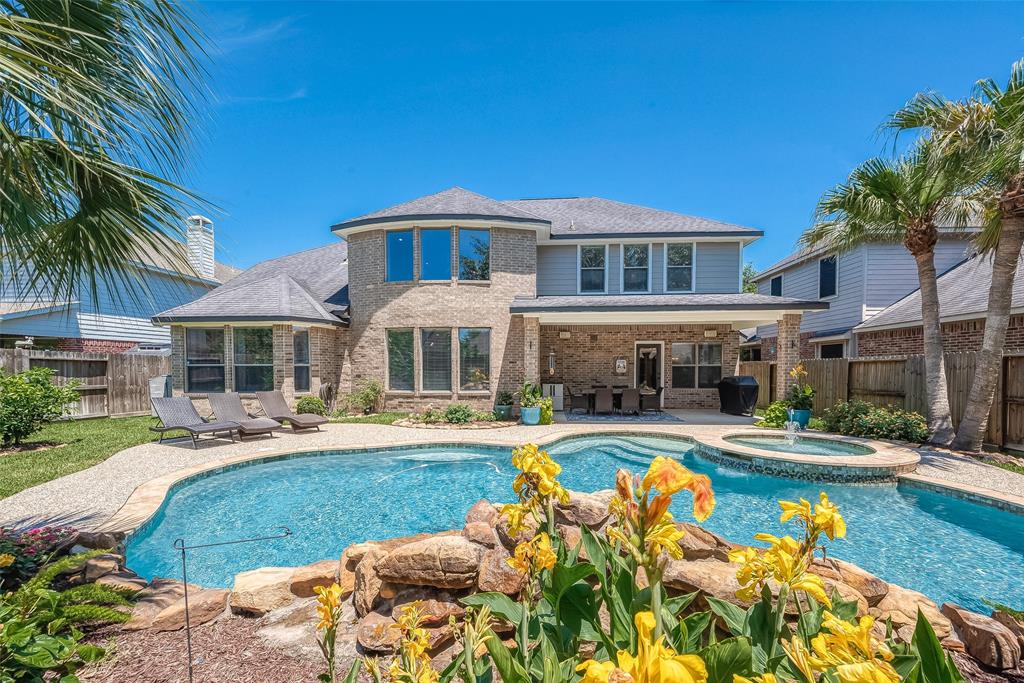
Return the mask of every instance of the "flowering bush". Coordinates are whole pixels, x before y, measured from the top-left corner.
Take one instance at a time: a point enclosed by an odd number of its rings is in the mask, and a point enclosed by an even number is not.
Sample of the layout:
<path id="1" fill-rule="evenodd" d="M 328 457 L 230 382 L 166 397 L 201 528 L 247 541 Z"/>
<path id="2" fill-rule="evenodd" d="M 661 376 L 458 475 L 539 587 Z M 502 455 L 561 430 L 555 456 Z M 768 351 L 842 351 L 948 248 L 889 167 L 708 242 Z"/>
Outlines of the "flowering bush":
<path id="1" fill-rule="evenodd" d="M 784 426 L 789 419 L 787 410 L 789 407 L 788 403 L 784 401 L 774 401 L 765 408 L 757 425 L 761 427 L 772 428 L 780 428 Z"/>
<path id="2" fill-rule="evenodd" d="M 71 407 L 79 398 L 74 382 L 58 386 L 52 380 L 54 372 L 51 368 L 36 367 L 17 374 L 9 375 L 0 370 L 0 446 L 17 445 L 26 437 L 39 430 L 45 423 L 58 419 L 67 414 Z"/>
<path id="3" fill-rule="evenodd" d="M 815 396 L 815 390 L 810 384 L 806 382 L 807 372 L 802 364 L 798 364 L 788 373 L 795 382 L 790 386 L 787 396 L 786 404 L 791 408 L 795 410 L 811 410 L 813 406 L 813 400 Z"/>
<path id="4" fill-rule="evenodd" d="M 799 537 L 757 534 L 767 548 L 737 548 L 729 556 L 737 565 L 738 598 L 755 603 L 745 611 L 732 603 L 705 596 L 709 611 L 689 610 L 698 594 L 668 596 L 662 581 L 667 562 L 684 557 L 679 541 L 686 533 L 669 512 L 674 496 L 685 491 L 692 495 L 692 515 L 699 521 L 707 520 L 716 506 L 711 481 L 665 456 L 656 457 L 642 477 L 620 469 L 609 509 L 612 519 L 603 535 L 581 526 L 581 541 L 571 548 L 555 533 L 554 502 L 568 503 L 568 493 L 558 480 L 562 468 L 548 453 L 529 443 L 513 450 L 512 463 L 519 471 L 512 485 L 518 500 L 501 508 L 511 536 L 521 539 L 507 564 L 524 578 L 518 602 L 503 593 L 477 593 L 461 599 L 468 612 L 462 624 L 450 622 L 464 648 L 443 671 L 434 670 L 416 602 L 404 609 L 394 627 L 400 631 L 399 653 L 385 672 L 375 658 L 364 661 L 374 683 L 440 683 L 502 680 L 506 683 L 879 683 L 964 683 L 924 617 L 920 615 L 912 643 L 900 646 L 880 637 L 871 616 L 857 619 L 857 604 L 827 593 L 822 578 L 810 572 L 823 536 L 834 541 L 846 537 L 846 523 L 837 506 L 822 492 L 817 503 L 780 501 L 781 521 L 799 527 Z M 504 643 L 492 629 L 498 620 L 515 633 Z M 355 680 L 360 665 L 357 661 L 345 680 Z"/>
<path id="5" fill-rule="evenodd" d="M 920 414 L 891 407 L 881 408 L 863 401 L 840 402 L 825 411 L 822 417 L 823 424 L 826 430 L 844 435 L 905 441 L 919 443 L 926 441 L 929 435 L 926 420 Z"/>
<path id="6" fill-rule="evenodd" d="M 77 535 L 77 531 L 70 527 L 54 527 L 47 526 L 21 531 L 0 527 L 0 585 L 6 588 L 12 588 L 33 576 L 39 567 L 50 560 L 62 547 L 66 547 Z"/>
<path id="7" fill-rule="evenodd" d="M 462 403 L 453 403 L 448 406 L 444 413 L 444 421 L 451 424 L 461 424 L 468 423 L 474 420 L 476 413 L 469 405 Z"/>

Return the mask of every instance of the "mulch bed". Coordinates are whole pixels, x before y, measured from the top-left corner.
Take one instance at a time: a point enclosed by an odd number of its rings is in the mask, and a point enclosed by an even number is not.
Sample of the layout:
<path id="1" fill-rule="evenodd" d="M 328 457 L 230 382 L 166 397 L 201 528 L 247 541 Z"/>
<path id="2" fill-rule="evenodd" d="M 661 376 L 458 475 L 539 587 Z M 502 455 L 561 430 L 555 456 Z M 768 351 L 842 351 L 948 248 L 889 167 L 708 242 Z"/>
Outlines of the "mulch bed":
<path id="1" fill-rule="evenodd" d="M 66 443 L 54 442 L 34 442 L 0 449 L 0 456 L 9 455 L 26 452 L 47 450 L 53 448 L 59 448 L 67 445 Z"/>
<path id="2" fill-rule="evenodd" d="M 319 663 L 300 660 L 268 647 L 255 635 L 257 620 L 232 616 L 192 629 L 192 643 L 194 658 L 193 674 L 195 683 L 224 683 L 230 681 L 243 681 L 247 683 L 285 683 L 314 682 L 321 671 Z M 89 636 L 89 641 L 110 649 L 107 659 L 78 673 L 81 680 L 98 683 L 181 683 L 187 681 L 185 632 L 120 631 L 120 626 L 114 625 L 98 630 Z"/>

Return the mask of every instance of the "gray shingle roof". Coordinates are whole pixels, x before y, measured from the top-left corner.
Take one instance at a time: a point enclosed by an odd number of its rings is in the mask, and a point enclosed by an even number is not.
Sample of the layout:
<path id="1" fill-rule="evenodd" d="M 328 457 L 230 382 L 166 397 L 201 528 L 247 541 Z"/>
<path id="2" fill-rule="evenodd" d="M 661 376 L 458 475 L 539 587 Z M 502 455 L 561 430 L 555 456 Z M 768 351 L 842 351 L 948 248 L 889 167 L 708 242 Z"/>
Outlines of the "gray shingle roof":
<path id="1" fill-rule="evenodd" d="M 224 285 L 191 302 L 163 312 L 152 318 L 157 323 L 247 320 L 274 320 L 341 324 L 348 310 L 348 288 L 347 242 L 340 241 L 333 244 L 262 262 L 243 272 Z"/>
<path id="2" fill-rule="evenodd" d="M 938 278 L 940 315 L 942 320 L 972 316 L 983 317 L 988 309 L 988 296 L 992 278 L 992 262 L 989 256 L 977 256 L 948 271 Z M 857 333 L 881 328 L 912 326 L 920 325 L 922 321 L 921 312 L 920 289 L 915 291 L 889 306 L 854 328 Z M 1024 256 L 1018 263 L 1013 289 L 1012 309 L 1024 309 Z"/>
<path id="3" fill-rule="evenodd" d="M 675 294 L 653 295 L 589 295 L 545 296 L 517 299 L 512 302 L 510 310 L 515 313 L 538 312 L 604 311 L 611 311 L 627 309 L 631 311 L 679 310 L 820 310 L 829 308 L 828 302 L 803 300 L 749 293 L 730 294 Z"/>
<path id="4" fill-rule="evenodd" d="M 437 193 L 421 197 L 377 211 L 343 221 L 332 227 L 336 230 L 399 220 L 454 219 L 460 218 L 497 219 L 520 222 L 547 223 L 548 221 L 506 202 L 501 202 L 458 187 L 453 187 Z"/>
<path id="5" fill-rule="evenodd" d="M 723 222 L 595 197 L 528 199 L 512 200 L 503 202 L 550 220 L 553 238 L 576 238 L 590 236 L 616 235 L 653 236 L 681 233 L 694 236 L 703 235 L 713 236 L 727 235 L 756 237 L 762 235 L 762 231 Z"/>

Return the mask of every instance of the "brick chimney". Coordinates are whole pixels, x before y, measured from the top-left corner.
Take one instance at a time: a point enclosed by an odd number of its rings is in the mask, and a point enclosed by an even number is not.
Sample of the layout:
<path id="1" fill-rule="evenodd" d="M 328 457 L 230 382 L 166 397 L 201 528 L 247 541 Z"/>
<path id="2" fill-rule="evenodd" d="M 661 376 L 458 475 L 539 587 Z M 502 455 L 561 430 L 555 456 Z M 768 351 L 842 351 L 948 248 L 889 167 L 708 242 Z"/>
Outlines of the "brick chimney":
<path id="1" fill-rule="evenodd" d="M 213 224 L 210 219 L 200 215 L 192 215 L 187 218 L 187 241 L 188 260 L 195 271 L 202 277 L 212 279 L 215 273 L 214 256 L 214 233 Z"/>

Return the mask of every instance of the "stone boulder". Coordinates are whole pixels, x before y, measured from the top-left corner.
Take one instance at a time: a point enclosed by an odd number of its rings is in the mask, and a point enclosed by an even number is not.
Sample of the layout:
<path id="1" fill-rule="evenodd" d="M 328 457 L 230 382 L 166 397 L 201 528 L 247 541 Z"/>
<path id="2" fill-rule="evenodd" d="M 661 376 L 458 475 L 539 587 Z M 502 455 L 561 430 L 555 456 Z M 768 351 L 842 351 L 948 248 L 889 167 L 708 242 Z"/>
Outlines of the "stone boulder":
<path id="1" fill-rule="evenodd" d="M 536 535 L 539 524 L 532 516 L 527 516 L 524 521 L 524 527 L 518 534 L 514 535 L 510 534 L 508 519 L 504 516 L 500 516 L 496 524 L 495 529 L 501 544 L 511 552 L 520 543 L 531 540 Z"/>
<path id="2" fill-rule="evenodd" d="M 499 516 L 499 512 L 496 506 L 485 499 L 482 499 L 472 506 L 465 516 L 465 522 L 467 525 L 473 523 L 483 523 L 493 527 L 496 523 Z"/>
<path id="3" fill-rule="evenodd" d="M 474 521 L 472 522 L 467 522 L 463 530 L 463 536 L 468 540 L 488 548 L 492 548 L 498 545 L 498 538 L 494 528 L 490 523 Z"/>
<path id="4" fill-rule="evenodd" d="M 556 524 L 556 532 L 563 542 L 568 550 L 579 548 L 577 557 L 581 560 L 589 560 L 587 554 L 582 544 L 582 533 L 579 526 L 560 524 Z"/>
<path id="5" fill-rule="evenodd" d="M 226 609 L 230 592 L 226 589 L 202 589 L 195 592 L 189 591 L 188 602 L 188 612 L 190 626 L 194 627 L 211 621 L 222 615 Z M 184 597 L 160 612 L 152 621 L 151 629 L 155 631 L 174 631 L 182 629 L 185 625 L 185 602 Z"/>
<path id="6" fill-rule="evenodd" d="M 106 575 L 116 573 L 120 571 L 124 560 L 122 556 L 114 554 L 104 554 L 86 560 L 83 567 L 84 579 L 87 582 L 94 582 Z"/>
<path id="7" fill-rule="evenodd" d="M 381 579 L 398 584 L 431 586 L 439 588 L 469 588 L 475 584 L 483 548 L 461 536 L 439 536 L 407 544 L 393 550 L 375 564 L 376 573 Z"/>
<path id="8" fill-rule="evenodd" d="M 837 559 L 831 559 L 824 560 L 817 557 L 811 567 L 811 572 L 827 579 L 845 584 L 861 595 L 866 601 L 869 607 L 875 607 L 885 598 L 889 590 L 889 584 L 881 579 L 853 564 Z"/>
<path id="9" fill-rule="evenodd" d="M 1000 670 L 1016 669 L 1021 660 L 1021 649 L 1015 634 L 1003 624 L 990 617 L 972 612 L 952 603 L 943 603 L 941 612 L 949 619 L 960 639 L 964 644 L 967 653 L 987 666 Z"/>
<path id="10" fill-rule="evenodd" d="M 1024 652 L 1024 624 L 1016 619 L 1011 615 L 1005 612 L 997 610 L 993 612 L 992 617 L 997 621 L 1008 628 L 1017 638 L 1023 654 Z"/>
<path id="11" fill-rule="evenodd" d="M 155 578 L 148 586 L 136 595 L 136 601 L 133 607 L 130 620 L 122 626 L 123 630 L 131 631 L 148 629 L 152 624 L 155 618 L 165 609 L 182 599 L 184 595 L 184 583 L 171 579 Z M 190 584 L 189 588 L 190 594 L 202 590 L 201 588 Z"/>
<path id="12" fill-rule="evenodd" d="M 369 549 L 358 562 L 354 574 L 354 583 L 353 602 L 357 615 L 362 617 L 371 611 L 379 598 L 381 588 L 383 583 L 375 568 L 376 563 L 388 555 L 388 551 L 381 547 L 374 546 Z"/>
<path id="13" fill-rule="evenodd" d="M 230 598 L 230 605 L 233 611 L 260 616 L 286 605 L 294 600 L 295 596 L 290 589 L 294 568 L 286 567 L 266 567 L 240 573 L 235 576 Z"/>
<path id="14" fill-rule="evenodd" d="M 569 492 L 570 499 L 567 505 L 556 504 L 556 520 L 590 528 L 595 530 L 600 528 L 609 517 L 608 505 L 611 499 L 615 494 L 613 490 L 604 490 L 592 493 Z"/>
<path id="15" fill-rule="evenodd" d="M 510 554 L 504 547 L 498 547 L 485 552 L 481 560 L 477 580 L 477 589 L 482 592 L 497 592 L 509 595 L 516 595 L 522 590 L 526 577 L 507 564 Z"/>
<path id="16" fill-rule="evenodd" d="M 136 593 L 143 590 L 148 586 L 148 582 L 132 572 L 127 570 L 123 570 L 102 576 L 96 580 L 97 584 L 106 586 L 115 590 L 127 593 Z"/>
<path id="17" fill-rule="evenodd" d="M 377 653 L 389 654 L 395 651 L 401 638 L 401 634 L 398 628 L 395 628 L 395 622 L 393 618 L 377 611 L 373 611 L 364 616 L 357 627 L 357 643 L 366 651 Z"/>
<path id="18" fill-rule="evenodd" d="M 685 535 L 679 540 L 678 545 L 684 550 L 684 558 L 688 560 L 713 559 L 723 562 L 728 562 L 728 554 L 734 546 L 719 536 L 695 524 L 685 522 L 676 524 L 677 528 L 684 531 Z"/>
<path id="19" fill-rule="evenodd" d="M 319 664 L 321 660 L 321 654 L 318 646 L 316 626 L 318 619 L 316 612 L 316 597 L 296 600 L 285 607 L 275 610 L 260 618 L 256 635 L 267 646 L 286 653 L 294 657 Z M 351 602 L 345 602 L 339 622 L 339 626 L 336 638 L 336 654 L 339 661 L 351 661 L 357 657 L 356 633 L 356 616 Z"/>
<path id="20" fill-rule="evenodd" d="M 736 566 L 713 559 L 699 559 L 694 561 L 680 560 L 669 560 L 663 575 L 664 585 L 669 588 L 686 593 L 698 591 L 719 599 L 747 606 L 753 603 L 740 601 L 735 594 L 741 588 L 736 578 Z"/>
<path id="21" fill-rule="evenodd" d="M 315 595 L 314 588 L 330 586 L 339 580 L 340 560 L 324 560 L 304 566 L 296 568 L 291 577 L 289 589 L 292 594 L 300 598 L 311 597 Z M 352 586 L 348 586 L 348 593 L 343 593 L 343 597 L 347 597 L 352 591 Z M 342 586 L 343 592 L 346 587 Z"/>
<path id="22" fill-rule="evenodd" d="M 949 619 L 942 614 L 936 604 L 921 593 L 889 583 L 889 589 L 886 595 L 876 606 L 869 609 L 869 614 L 884 623 L 888 619 L 892 620 L 894 627 L 898 630 L 903 626 L 909 626 L 912 630 L 916 624 L 918 609 L 922 612 L 932 626 L 937 636 L 941 640 L 949 637 L 953 631 Z"/>

